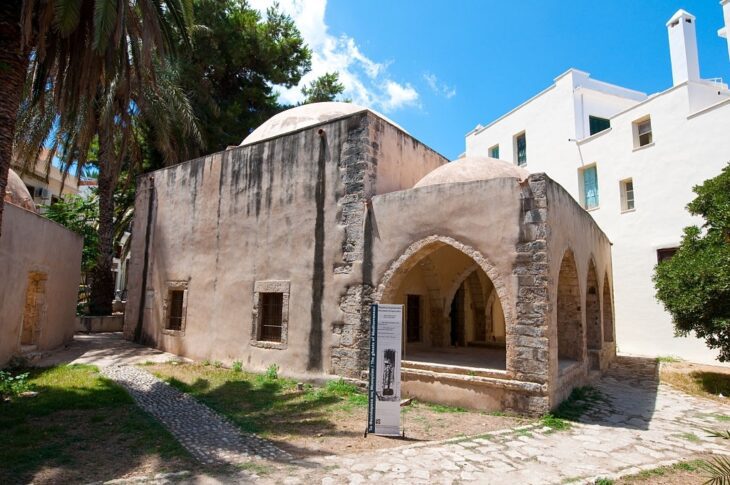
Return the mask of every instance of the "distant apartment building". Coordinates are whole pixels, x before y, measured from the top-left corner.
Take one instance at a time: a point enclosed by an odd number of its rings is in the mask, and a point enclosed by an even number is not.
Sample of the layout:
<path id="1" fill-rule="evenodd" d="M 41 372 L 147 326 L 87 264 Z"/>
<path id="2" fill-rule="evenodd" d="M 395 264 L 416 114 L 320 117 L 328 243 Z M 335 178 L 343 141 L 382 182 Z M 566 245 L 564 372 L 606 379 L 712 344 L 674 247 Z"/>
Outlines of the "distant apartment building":
<path id="1" fill-rule="evenodd" d="M 43 149 L 34 164 L 18 160 L 14 160 L 11 166 L 21 178 L 37 206 L 50 205 L 58 200 L 64 195 L 79 194 L 79 182 L 76 176 L 69 174 L 64 178 L 62 170 L 51 163 L 49 150 Z"/>
<path id="2" fill-rule="evenodd" d="M 673 85 L 664 91 L 649 95 L 592 79 L 587 73 L 572 68 L 556 78 L 553 85 L 486 126 L 479 126 L 466 135 L 466 156 L 484 155 L 509 161 L 532 172 L 545 172 L 571 193 L 594 218 L 612 240 L 617 343 L 620 352 L 645 355 L 673 355 L 697 362 L 713 362 L 716 356 L 699 338 L 675 338 L 670 316 L 656 299 L 651 277 L 658 261 L 671 256 L 681 240 L 683 227 L 702 222 L 689 215 L 684 207 L 693 199 L 692 187 L 718 174 L 730 161 L 730 90 L 720 79 L 701 79 L 695 31 L 696 17 L 681 9 L 667 23 L 669 39 Z M 722 3 L 725 25 L 718 33 L 725 38 L 730 30 L 730 0 Z"/>

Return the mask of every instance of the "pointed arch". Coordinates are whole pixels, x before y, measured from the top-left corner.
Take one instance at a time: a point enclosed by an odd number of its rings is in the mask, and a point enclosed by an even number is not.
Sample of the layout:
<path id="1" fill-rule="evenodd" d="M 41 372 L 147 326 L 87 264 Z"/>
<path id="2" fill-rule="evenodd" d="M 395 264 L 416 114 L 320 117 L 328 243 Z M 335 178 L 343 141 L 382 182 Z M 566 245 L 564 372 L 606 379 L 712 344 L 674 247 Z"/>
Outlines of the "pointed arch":
<path id="1" fill-rule="evenodd" d="M 613 308 L 612 293 L 608 273 L 606 273 L 604 277 L 602 302 L 603 310 L 602 314 L 603 320 L 603 334 L 604 342 L 614 342 L 614 323 Z"/>
<path id="2" fill-rule="evenodd" d="M 558 360 L 564 360 L 583 361 L 583 350 L 584 344 L 581 312 L 580 289 L 577 269 L 572 249 L 567 249 L 563 257 L 558 278 L 557 312 Z"/>

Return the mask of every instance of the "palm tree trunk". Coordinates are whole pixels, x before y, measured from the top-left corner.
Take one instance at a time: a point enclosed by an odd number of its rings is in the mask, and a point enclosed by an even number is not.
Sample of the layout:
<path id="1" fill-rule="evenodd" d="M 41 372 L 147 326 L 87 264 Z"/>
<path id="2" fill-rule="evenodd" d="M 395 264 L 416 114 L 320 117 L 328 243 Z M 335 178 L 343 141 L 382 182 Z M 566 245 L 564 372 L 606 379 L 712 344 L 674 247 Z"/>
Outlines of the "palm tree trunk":
<path id="1" fill-rule="evenodd" d="M 99 239 L 99 250 L 96 265 L 92 272 L 92 282 L 90 298 L 90 314 L 95 315 L 110 315 L 112 311 L 112 304 L 114 297 L 115 283 L 112 271 L 114 242 L 114 202 L 113 197 L 116 184 L 115 157 L 113 142 L 113 135 L 106 125 L 102 123 L 99 130 L 99 170 L 98 179 L 99 223 L 98 227 Z"/>
<path id="2" fill-rule="evenodd" d="M 0 5 L 0 86 L 2 90 L 2 96 L 0 96 L 0 234 L 2 230 L 2 218 L 5 193 L 11 160 L 17 112 L 22 94 L 22 90 L 28 64 L 28 58 L 23 52 L 21 45 L 21 32 L 20 19 L 22 7 L 22 0 L 1 0 Z"/>

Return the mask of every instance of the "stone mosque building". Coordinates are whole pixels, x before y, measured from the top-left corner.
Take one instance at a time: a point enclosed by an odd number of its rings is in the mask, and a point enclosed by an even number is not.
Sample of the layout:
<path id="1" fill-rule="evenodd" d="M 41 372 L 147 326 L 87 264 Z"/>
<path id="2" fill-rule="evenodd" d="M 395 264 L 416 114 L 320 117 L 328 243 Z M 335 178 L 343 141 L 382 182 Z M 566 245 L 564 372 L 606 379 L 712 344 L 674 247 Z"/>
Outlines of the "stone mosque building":
<path id="1" fill-rule="evenodd" d="M 367 367 L 370 304 L 379 302 L 404 304 L 403 393 L 445 404 L 537 414 L 556 406 L 572 389 L 606 367 L 615 355 L 612 286 L 611 243 L 586 211 L 561 186 L 542 173 L 531 174 L 513 164 L 489 158 L 469 157 L 450 162 L 389 120 L 370 110 L 346 103 L 317 103 L 294 108 L 271 118 L 236 147 L 142 176 L 138 182 L 125 327 L 125 336 L 189 358 L 242 362 L 255 370 L 277 363 L 284 374 L 314 376 L 334 375 L 361 378 Z"/>

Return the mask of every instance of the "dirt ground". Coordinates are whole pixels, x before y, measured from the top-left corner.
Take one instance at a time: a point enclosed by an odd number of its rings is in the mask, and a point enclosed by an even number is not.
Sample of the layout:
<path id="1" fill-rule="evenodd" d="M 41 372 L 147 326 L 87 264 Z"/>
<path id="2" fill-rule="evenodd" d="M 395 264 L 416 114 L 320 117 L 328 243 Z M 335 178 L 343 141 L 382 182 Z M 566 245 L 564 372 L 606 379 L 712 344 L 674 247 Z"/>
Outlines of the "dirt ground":
<path id="1" fill-rule="evenodd" d="M 714 400 L 725 403 L 730 405 L 730 367 L 724 367 L 690 363 L 683 361 L 670 361 L 661 361 L 660 376 L 661 381 L 689 394 Z"/>
<path id="2" fill-rule="evenodd" d="M 312 435 L 268 433 L 267 438 L 277 443 L 277 445 L 299 457 L 330 454 L 341 455 L 399 446 L 426 441 L 436 441 L 467 436 L 487 434 L 493 431 L 529 424 L 531 420 L 525 418 L 504 416 L 496 416 L 474 411 L 436 411 L 427 404 L 416 403 L 403 408 L 402 421 L 405 437 L 386 437 L 373 435 L 363 436 L 367 419 L 367 409 L 357 408 L 347 412 L 338 412 L 331 417 L 336 426 L 323 432 L 314 431 Z"/>
<path id="3" fill-rule="evenodd" d="M 299 458 L 335 454 L 348 454 L 371 450 L 400 446 L 412 443 L 486 434 L 493 431 L 529 424 L 535 420 L 498 413 L 489 414 L 477 411 L 418 402 L 402 407 L 402 425 L 405 431 L 405 437 L 364 436 L 367 420 L 367 397 L 364 392 L 347 383 L 334 381 L 323 387 L 313 386 L 298 388 L 296 382 L 285 378 L 267 379 L 264 375 L 235 371 L 210 365 L 192 364 L 155 364 L 143 366 L 149 371 L 166 380 L 179 389 L 192 395 L 238 424 L 244 432 L 254 432 L 267 439 Z"/>

